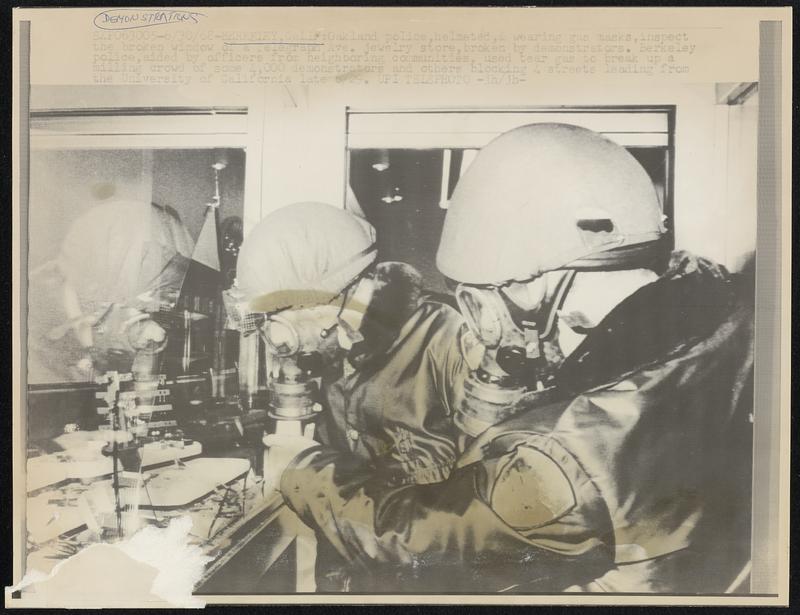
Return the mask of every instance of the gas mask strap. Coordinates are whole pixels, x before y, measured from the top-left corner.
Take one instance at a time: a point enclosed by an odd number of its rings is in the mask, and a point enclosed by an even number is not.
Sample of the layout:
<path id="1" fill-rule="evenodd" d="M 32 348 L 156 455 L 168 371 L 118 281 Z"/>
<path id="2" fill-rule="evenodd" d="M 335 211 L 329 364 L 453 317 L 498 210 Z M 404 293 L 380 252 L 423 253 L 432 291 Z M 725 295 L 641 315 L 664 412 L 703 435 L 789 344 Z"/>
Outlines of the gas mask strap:
<path id="1" fill-rule="evenodd" d="M 566 275 L 561 278 L 558 283 L 554 294 L 552 306 L 549 312 L 546 324 L 541 336 L 542 339 L 548 339 L 552 334 L 557 313 L 562 309 L 566 296 L 572 285 L 576 275 L 576 270 L 571 269 L 566 271 Z"/>
<path id="2" fill-rule="evenodd" d="M 361 280 L 366 276 L 368 271 L 375 266 L 375 262 L 369 264 L 357 273 L 344 287 L 338 294 L 331 299 L 329 303 L 333 303 L 341 297 L 341 303 L 337 315 L 337 319 L 340 318 L 348 302 L 350 293 L 353 292 Z"/>
<path id="3" fill-rule="evenodd" d="M 361 279 L 363 271 L 358 276 L 347 285 L 332 302 L 341 297 L 341 302 L 338 307 L 338 310 L 336 315 L 337 321 L 340 319 L 350 298 L 350 294 L 354 291 Z"/>
<path id="4" fill-rule="evenodd" d="M 339 307 L 334 324 L 328 329 L 324 331 L 326 338 L 335 328 L 337 333 L 337 337 L 340 347 L 349 352 L 354 348 L 352 347 L 363 340 L 363 336 L 351 327 L 342 316 L 350 298 L 351 293 L 354 293 L 357 286 L 364 277 L 367 268 L 359 273 L 356 277 L 341 293 L 342 301 Z"/>

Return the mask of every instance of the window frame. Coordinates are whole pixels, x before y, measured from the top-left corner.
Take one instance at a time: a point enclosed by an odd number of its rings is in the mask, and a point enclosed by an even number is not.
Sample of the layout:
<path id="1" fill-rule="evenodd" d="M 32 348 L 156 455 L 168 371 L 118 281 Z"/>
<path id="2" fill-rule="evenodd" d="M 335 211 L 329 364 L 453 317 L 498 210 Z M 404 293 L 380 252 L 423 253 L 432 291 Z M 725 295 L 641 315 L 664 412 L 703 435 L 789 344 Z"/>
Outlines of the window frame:
<path id="1" fill-rule="evenodd" d="M 53 150 L 154 149 L 200 149 L 221 148 L 244 149 L 245 163 L 243 221 L 247 223 L 261 218 L 262 188 L 261 175 L 264 114 L 251 106 L 197 107 L 172 106 L 168 107 L 125 107 L 43 108 L 30 111 L 30 150 L 32 156 L 37 151 Z"/>
<path id="2" fill-rule="evenodd" d="M 539 121 L 579 121 L 575 123 L 597 131 L 625 147 L 646 148 L 666 148 L 663 213 L 667 220 L 666 244 L 673 250 L 675 243 L 675 222 L 674 191 L 676 104 L 659 105 L 575 105 L 477 108 L 388 108 L 378 109 L 346 107 L 346 147 L 344 185 L 345 194 L 349 193 L 350 171 L 350 152 L 354 150 L 379 149 L 480 149 L 495 137 L 512 128 Z M 345 209 L 351 205 L 345 198 Z M 626 125 L 626 116 L 630 123 Z"/>

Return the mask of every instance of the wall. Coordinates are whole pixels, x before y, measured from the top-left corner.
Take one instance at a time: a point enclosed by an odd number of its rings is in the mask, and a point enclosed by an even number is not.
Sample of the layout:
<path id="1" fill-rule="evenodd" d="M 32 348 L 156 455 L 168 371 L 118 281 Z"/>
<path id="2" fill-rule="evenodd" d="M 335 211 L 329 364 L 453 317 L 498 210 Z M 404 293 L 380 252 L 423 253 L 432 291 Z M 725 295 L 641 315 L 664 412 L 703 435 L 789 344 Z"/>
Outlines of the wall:
<path id="1" fill-rule="evenodd" d="M 727 135 L 728 141 L 725 176 L 726 180 L 724 199 L 726 214 L 726 242 L 725 249 L 728 266 L 736 269 L 741 266 L 749 251 L 755 249 L 757 216 L 757 165 L 753 163 L 756 158 L 758 130 L 758 95 L 749 98 L 743 105 L 727 106 Z"/>

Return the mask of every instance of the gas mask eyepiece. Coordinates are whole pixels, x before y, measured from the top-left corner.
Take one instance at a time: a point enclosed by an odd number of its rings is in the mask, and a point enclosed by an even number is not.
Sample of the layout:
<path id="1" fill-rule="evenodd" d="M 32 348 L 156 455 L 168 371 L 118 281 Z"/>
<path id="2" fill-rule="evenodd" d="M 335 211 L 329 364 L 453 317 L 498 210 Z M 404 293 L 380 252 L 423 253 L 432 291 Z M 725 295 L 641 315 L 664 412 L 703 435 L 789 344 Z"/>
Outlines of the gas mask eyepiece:
<path id="1" fill-rule="evenodd" d="M 271 315 L 264 323 L 261 329 L 263 334 L 263 338 L 274 355 L 278 357 L 289 357 L 298 353 L 300 349 L 300 339 L 299 334 L 295 326 L 290 319 L 279 315 Z"/>

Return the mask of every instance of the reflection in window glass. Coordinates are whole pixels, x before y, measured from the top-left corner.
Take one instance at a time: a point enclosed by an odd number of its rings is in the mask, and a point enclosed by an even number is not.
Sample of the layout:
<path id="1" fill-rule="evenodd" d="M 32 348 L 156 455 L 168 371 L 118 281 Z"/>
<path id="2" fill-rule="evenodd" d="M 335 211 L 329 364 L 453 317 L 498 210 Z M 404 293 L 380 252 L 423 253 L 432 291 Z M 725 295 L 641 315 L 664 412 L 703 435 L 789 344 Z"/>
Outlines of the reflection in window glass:
<path id="1" fill-rule="evenodd" d="M 31 157 L 29 229 L 29 383 L 90 382 L 106 371 L 177 375 L 221 368 L 236 356 L 235 343 L 225 343 L 224 315 L 218 293 L 232 282 L 241 234 L 245 153 L 240 149 L 124 149 L 33 150 Z"/>

